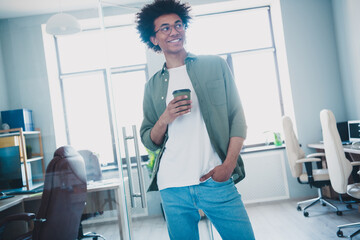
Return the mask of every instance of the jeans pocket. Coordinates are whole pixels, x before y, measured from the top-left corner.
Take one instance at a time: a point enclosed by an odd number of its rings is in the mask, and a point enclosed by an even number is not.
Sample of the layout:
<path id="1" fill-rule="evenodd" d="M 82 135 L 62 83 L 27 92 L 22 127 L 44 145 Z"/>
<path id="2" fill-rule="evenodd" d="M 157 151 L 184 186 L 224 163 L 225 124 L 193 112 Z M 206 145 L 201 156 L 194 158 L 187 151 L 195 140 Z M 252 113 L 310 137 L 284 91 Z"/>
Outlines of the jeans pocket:
<path id="1" fill-rule="evenodd" d="M 211 177 L 209 179 L 210 183 L 212 183 L 219 186 L 224 185 L 226 185 L 232 182 L 232 178 L 230 178 L 227 180 L 223 182 L 219 182 L 215 180 Z"/>

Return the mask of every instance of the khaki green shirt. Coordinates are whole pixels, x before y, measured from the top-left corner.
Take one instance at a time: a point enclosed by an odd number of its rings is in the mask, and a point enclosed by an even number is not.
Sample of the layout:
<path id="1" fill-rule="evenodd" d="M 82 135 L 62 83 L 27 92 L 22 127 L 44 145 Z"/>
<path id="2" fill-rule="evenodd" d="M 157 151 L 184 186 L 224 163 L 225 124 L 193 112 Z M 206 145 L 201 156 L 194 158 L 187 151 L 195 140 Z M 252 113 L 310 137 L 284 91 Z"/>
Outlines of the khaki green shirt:
<path id="1" fill-rule="evenodd" d="M 185 61 L 187 71 L 199 101 L 200 108 L 212 145 L 222 161 L 225 160 L 229 143 L 231 137 L 241 137 L 246 138 L 246 130 L 247 128 L 242 107 L 235 82 L 230 70 L 225 60 L 218 56 L 196 56 L 189 53 Z M 157 145 L 150 139 L 150 133 L 155 124 L 166 108 L 166 98 L 168 87 L 169 77 L 169 73 L 164 63 L 164 67 L 159 71 L 146 83 L 143 104 L 143 111 L 144 117 L 140 131 L 141 139 L 145 147 L 153 151 L 161 149 L 160 153 L 155 161 L 150 185 L 148 191 L 154 191 L 158 190 L 156 176 L 158 171 L 161 158 L 168 137 L 166 132 L 162 145 Z M 244 165 L 240 155 L 239 155 L 236 166 L 232 175 L 234 182 L 237 183 L 245 177 Z"/>

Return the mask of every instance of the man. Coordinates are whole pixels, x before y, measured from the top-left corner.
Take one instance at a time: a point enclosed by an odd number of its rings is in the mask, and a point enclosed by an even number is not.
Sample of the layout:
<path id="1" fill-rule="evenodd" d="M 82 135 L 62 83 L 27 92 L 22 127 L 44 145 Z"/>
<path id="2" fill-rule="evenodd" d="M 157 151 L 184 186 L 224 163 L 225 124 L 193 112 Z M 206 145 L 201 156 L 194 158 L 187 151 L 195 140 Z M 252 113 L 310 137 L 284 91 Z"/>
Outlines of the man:
<path id="1" fill-rule="evenodd" d="M 190 18 L 189 13 L 190 7 L 175 0 L 158 0 L 143 7 L 137 15 L 137 28 L 144 43 L 153 50 L 164 54 L 166 61 L 162 69 L 155 74 L 146 84 L 143 105 L 144 117 L 140 132 L 143 144 L 150 150 L 162 149 L 155 162 L 149 191 L 159 190 L 167 222 L 170 239 L 180 240 L 199 239 L 198 224 L 200 219 L 199 208 L 203 211 L 217 229 L 223 239 L 254 239 L 252 228 L 241 198 L 234 184 L 245 177 L 243 163 L 239 154 L 246 136 L 246 125 L 243 111 L 233 77 L 225 61 L 217 56 L 196 56 L 189 53 L 184 49 L 185 33 Z M 181 89 L 191 89 L 191 100 L 184 95 L 173 98 L 172 92 Z"/>

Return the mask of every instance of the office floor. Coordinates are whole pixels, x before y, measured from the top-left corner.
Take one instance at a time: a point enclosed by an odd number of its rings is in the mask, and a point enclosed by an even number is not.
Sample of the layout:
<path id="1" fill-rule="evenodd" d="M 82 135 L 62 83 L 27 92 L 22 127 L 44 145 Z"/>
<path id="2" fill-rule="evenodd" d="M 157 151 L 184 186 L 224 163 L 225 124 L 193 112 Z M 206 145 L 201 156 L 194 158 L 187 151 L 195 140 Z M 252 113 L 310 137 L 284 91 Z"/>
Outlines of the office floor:
<path id="1" fill-rule="evenodd" d="M 309 209 L 309 217 L 305 218 L 302 213 L 296 210 L 296 203 L 301 200 L 287 200 L 274 202 L 245 205 L 252 223 L 257 240 L 285 240 L 289 239 L 294 240 L 332 240 L 341 239 L 336 236 L 337 226 L 338 225 L 356 222 L 360 222 L 360 213 L 357 205 L 353 205 L 353 210 L 349 210 L 343 205 L 338 206 L 343 212 L 343 216 L 338 216 L 328 207 L 323 207 L 318 204 Z M 170 240 L 167 235 L 166 224 L 162 217 L 155 217 L 133 222 L 133 228 L 134 240 Z M 107 240 L 119 240 L 119 234 L 116 224 L 103 224 L 96 227 L 92 226 L 92 230 L 103 234 Z M 199 225 L 200 235 L 200 240 L 209 240 L 207 225 L 205 221 L 201 221 Z M 358 229 L 350 228 L 343 231 L 345 235 L 349 234 Z M 355 240 L 360 240 L 360 235 L 352 239 Z M 221 239 L 215 235 L 215 240 Z"/>

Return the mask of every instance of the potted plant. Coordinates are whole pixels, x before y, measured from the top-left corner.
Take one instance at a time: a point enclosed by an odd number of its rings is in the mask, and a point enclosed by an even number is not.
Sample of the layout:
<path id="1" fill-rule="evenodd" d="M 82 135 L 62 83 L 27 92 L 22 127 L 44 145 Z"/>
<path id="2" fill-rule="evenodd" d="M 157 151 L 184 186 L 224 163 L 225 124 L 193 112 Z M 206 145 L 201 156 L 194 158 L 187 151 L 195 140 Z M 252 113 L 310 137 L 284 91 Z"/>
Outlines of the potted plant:
<path id="1" fill-rule="evenodd" d="M 152 175 L 153 169 L 155 161 L 160 151 L 160 149 L 156 150 L 157 151 L 152 151 L 146 148 L 147 152 L 148 152 L 148 156 L 149 160 L 148 159 L 148 164 L 146 165 L 149 172 L 149 176 L 151 179 Z"/>

